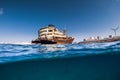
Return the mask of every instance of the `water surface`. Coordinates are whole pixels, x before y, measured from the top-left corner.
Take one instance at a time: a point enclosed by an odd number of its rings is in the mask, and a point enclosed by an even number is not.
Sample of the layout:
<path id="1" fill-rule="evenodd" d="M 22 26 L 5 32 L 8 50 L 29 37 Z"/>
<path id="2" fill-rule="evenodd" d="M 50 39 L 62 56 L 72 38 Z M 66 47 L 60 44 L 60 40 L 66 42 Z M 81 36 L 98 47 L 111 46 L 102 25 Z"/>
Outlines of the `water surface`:
<path id="1" fill-rule="evenodd" d="M 25 44 L 0 44 L 0 80 L 120 80 L 120 42 L 113 42 L 111 43 L 107 43 L 87 44 L 76 44 L 56 45 L 43 45 Z"/>

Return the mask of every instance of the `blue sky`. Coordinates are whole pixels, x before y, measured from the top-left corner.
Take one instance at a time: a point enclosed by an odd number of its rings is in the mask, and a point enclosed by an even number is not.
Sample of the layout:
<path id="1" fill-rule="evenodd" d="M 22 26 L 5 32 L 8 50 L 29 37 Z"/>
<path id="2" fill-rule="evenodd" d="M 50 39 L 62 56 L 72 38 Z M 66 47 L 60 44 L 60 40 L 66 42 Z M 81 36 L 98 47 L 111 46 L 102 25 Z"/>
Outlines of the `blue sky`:
<path id="1" fill-rule="evenodd" d="M 29 42 L 33 39 L 37 38 L 37 33 L 38 29 L 46 25 L 50 24 L 54 24 L 57 28 L 61 30 L 65 28 L 67 29 L 67 33 L 69 36 L 73 36 L 77 42 L 81 41 L 82 39 L 87 37 L 88 39 L 90 36 L 94 36 L 95 37 L 99 35 L 100 36 L 107 36 L 111 34 L 114 35 L 113 30 L 112 32 L 111 28 L 115 28 L 120 25 L 120 0 L 0 0 L 0 42 L 20 42 L 25 41 Z M 117 35 L 120 35 L 120 28 L 117 33 Z"/>

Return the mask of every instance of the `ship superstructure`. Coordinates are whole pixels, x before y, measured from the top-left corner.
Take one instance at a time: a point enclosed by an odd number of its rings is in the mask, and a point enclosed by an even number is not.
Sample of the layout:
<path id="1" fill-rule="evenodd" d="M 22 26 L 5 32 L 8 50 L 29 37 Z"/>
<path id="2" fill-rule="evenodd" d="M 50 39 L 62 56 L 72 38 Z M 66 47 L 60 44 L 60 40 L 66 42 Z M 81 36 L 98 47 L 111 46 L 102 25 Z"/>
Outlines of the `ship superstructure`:
<path id="1" fill-rule="evenodd" d="M 67 37 L 66 32 L 66 30 L 63 30 L 62 32 L 57 29 L 54 25 L 50 24 L 50 25 L 44 27 L 38 30 L 38 38 L 36 40 L 32 41 L 32 43 L 36 43 L 47 44 L 69 44 L 73 42 L 74 38 L 70 37 Z"/>

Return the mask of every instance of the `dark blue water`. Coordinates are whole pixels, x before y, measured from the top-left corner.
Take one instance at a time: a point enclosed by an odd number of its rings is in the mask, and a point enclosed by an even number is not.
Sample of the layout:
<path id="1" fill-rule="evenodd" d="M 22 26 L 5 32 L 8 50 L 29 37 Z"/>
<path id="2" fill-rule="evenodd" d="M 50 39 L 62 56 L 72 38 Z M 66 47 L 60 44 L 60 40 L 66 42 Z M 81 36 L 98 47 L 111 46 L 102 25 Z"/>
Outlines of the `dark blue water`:
<path id="1" fill-rule="evenodd" d="M 107 43 L 87 44 L 76 44 L 56 45 L 42 45 L 24 44 L 0 44 L 0 80 L 120 80 L 120 42 L 112 42 L 111 43 Z"/>

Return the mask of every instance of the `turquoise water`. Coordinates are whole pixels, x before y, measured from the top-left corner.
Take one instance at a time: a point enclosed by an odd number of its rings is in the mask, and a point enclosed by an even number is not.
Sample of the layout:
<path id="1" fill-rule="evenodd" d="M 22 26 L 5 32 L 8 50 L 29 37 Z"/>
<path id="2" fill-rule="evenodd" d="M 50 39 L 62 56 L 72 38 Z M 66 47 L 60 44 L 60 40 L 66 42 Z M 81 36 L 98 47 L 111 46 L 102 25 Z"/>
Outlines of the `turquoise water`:
<path id="1" fill-rule="evenodd" d="M 76 44 L 56 45 L 46 45 L 20 44 L 0 44 L 0 80 L 120 80 L 120 42 L 111 42 L 113 43 L 109 43 L 89 44 Z"/>

